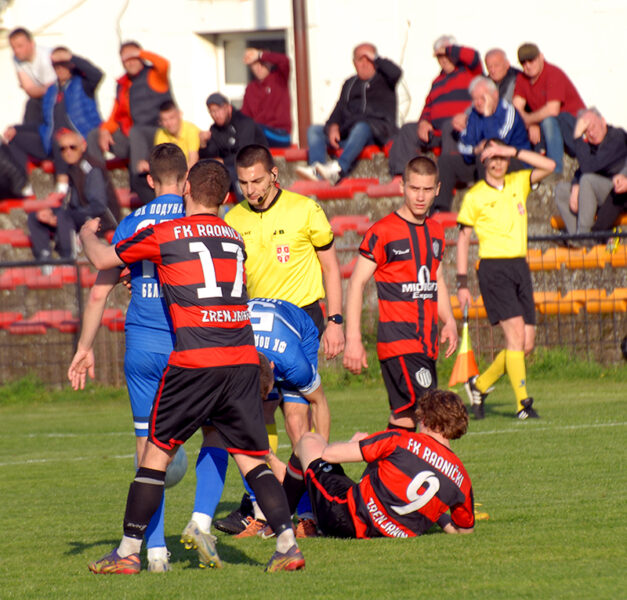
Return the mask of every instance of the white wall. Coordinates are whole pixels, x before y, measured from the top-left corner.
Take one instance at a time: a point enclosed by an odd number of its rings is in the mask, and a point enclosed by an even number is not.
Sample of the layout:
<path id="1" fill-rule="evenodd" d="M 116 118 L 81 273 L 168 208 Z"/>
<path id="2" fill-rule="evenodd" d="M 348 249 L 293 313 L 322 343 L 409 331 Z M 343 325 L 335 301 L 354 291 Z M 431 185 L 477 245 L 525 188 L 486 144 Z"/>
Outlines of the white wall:
<path id="1" fill-rule="evenodd" d="M 623 30 L 627 21 L 627 2 L 620 0 L 528 0 L 524 3 L 457 0 L 426 2 L 419 0 L 309 0 L 308 7 L 312 118 L 317 122 L 325 121 L 336 100 L 343 80 L 352 74 L 351 51 L 357 43 L 368 40 L 377 44 L 380 54 L 400 63 L 405 73 L 399 92 L 399 110 L 404 120 L 416 120 L 438 66 L 432 55 L 432 42 L 443 33 L 454 34 L 460 43 L 475 47 L 483 54 L 495 45 L 504 48 L 515 65 L 517 47 L 526 40 L 537 43 L 548 61 L 557 64 L 569 75 L 587 104 L 597 106 L 611 123 L 627 128 L 627 111 L 622 82 L 627 80 L 627 56 Z M 218 88 L 218 54 L 212 43 L 195 34 L 266 29 L 288 29 L 288 52 L 294 53 L 291 37 L 292 13 L 291 0 L 16 0 L 4 14 L 3 25 L 6 30 L 21 25 L 35 31 L 38 42 L 49 47 L 63 44 L 97 64 L 106 74 L 98 94 L 102 116 L 106 118 L 111 110 L 116 80 L 122 73 L 117 51 L 120 39 L 137 39 L 146 49 L 155 51 L 171 60 L 171 82 L 178 102 L 187 118 L 204 127 L 210 125 L 204 102 L 208 94 Z M 4 39 L 0 43 L 0 129 L 21 119 L 25 94 L 17 87 L 9 46 Z M 292 80 L 294 105 L 296 86 Z"/>

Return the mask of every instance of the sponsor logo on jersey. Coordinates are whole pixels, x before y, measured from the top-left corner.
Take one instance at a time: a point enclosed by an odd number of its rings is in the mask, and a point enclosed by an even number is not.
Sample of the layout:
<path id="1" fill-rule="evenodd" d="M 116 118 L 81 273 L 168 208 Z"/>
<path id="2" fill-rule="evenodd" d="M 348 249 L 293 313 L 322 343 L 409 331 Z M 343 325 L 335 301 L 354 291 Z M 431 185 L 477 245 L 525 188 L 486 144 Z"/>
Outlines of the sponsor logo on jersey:
<path id="1" fill-rule="evenodd" d="M 522 203 L 523 202 L 519 202 L 517 206 L 519 214 L 522 215 L 526 214 L 525 213 L 525 208 Z"/>
<path id="2" fill-rule="evenodd" d="M 423 367 L 415 373 L 415 377 L 418 384 L 422 387 L 426 389 L 430 387 L 432 383 L 432 376 L 429 370 Z"/>
<path id="3" fill-rule="evenodd" d="M 282 263 L 287 263 L 290 257 L 290 252 L 289 245 L 280 245 L 276 247 L 277 256 L 277 260 Z"/>
<path id="4" fill-rule="evenodd" d="M 437 282 L 430 280 L 430 273 L 428 267 L 422 264 L 418 272 L 417 283 L 403 283 L 401 289 L 402 293 L 411 293 L 413 299 L 430 299 L 434 298 L 437 291 Z"/>

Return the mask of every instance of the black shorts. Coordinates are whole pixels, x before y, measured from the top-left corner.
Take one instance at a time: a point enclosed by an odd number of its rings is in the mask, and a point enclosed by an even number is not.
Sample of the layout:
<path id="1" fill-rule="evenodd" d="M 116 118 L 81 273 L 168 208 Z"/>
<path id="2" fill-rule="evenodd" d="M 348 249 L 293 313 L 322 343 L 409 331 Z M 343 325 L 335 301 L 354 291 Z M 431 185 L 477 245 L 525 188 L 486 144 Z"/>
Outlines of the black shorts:
<path id="1" fill-rule="evenodd" d="M 381 361 L 382 376 L 388 393 L 389 404 L 392 412 L 396 414 L 415 407 L 417 400 L 429 390 L 437 388 L 437 377 L 435 361 L 423 354 L 414 353 L 391 358 Z"/>
<path id="2" fill-rule="evenodd" d="M 493 325 L 510 318 L 522 316 L 525 323 L 529 325 L 535 325 L 535 306 L 533 298 L 533 289 L 529 267 L 525 258 L 511 258 L 507 259 L 481 259 L 477 273 L 481 293 L 489 321 Z"/>
<path id="3" fill-rule="evenodd" d="M 301 307 L 310 317 L 313 321 L 315 325 L 318 330 L 318 339 L 320 340 L 323 333 L 325 329 L 325 324 L 323 311 L 319 301 L 316 301 L 308 305 Z"/>
<path id="4" fill-rule="evenodd" d="M 149 424 L 149 436 L 151 441 L 163 449 L 171 449 L 185 442 L 209 419 L 219 432 L 229 452 L 263 456 L 268 452 L 269 447 L 261 403 L 258 365 L 241 365 L 193 369 L 167 365 L 154 401 Z"/>
<path id="5" fill-rule="evenodd" d="M 315 459 L 309 466 L 305 474 L 305 480 L 310 498 L 315 519 L 318 526 L 325 536 L 343 538 L 356 538 L 356 532 L 348 506 L 347 493 L 356 483 L 345 474 L 341 465 L 328 463 L 320 459 Z"/>

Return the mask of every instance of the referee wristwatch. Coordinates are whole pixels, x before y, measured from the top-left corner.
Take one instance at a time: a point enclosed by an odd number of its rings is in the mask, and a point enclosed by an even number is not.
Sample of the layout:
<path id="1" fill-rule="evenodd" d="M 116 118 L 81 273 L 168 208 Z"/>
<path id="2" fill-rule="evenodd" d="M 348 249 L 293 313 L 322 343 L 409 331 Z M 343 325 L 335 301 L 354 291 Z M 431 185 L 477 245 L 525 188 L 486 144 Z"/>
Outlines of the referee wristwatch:
<path id="1" fill-rule="evenodd" d="M 336 314 L 328 316 L 327 321 L 330 322 L 337 323 L 335 324 L 341 325 L 342 324 L 344 320 L 341 314 Z"/>

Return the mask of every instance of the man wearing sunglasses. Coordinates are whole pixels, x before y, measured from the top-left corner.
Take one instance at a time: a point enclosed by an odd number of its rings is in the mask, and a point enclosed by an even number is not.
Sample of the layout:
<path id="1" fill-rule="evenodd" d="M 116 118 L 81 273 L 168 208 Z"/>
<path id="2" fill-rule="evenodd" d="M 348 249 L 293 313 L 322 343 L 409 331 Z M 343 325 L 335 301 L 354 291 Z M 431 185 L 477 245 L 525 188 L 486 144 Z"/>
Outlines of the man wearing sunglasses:
<path id="1" fill-rule="evenodd" d="M 547 156 L 556 162 L 555 173 L 561 173 L 563 168 L 563 159 L 564 149 L 571 157 L 575 154 L 573 134 L 577 113 L 584 109 L 585 105 L 574 85 L 561 69 L 547 62 L 536 44 L 526 43 L 519 47 L 517 56 L 524 72 L 517 76 L 513 99 L 513 103 L 525 122 L 532 145 L 536 151 L 545 146 Z"/>
<path id="2" fill-rule="evenodd" d="M 119 206 L 110 176 L 105 166 L 86 154 L 86 142 L 80 134 L 65 128 L 60 130 L 55 138 L 62 156 L 68 167 L 69 187 L 61 207 L 57 208 L 45 208 L 28 215 L 28 227 L 35 259 L 44 262 L 51 257 L 51 241 L 55 240 L 56 250 L 61 258 L 67 259 L 75 256 L 73 232 L 77 232 L 86 220 L 90 218 L 100 217 L 102 222 L 102 233 L 115 228 L 119 217 Z"/>

